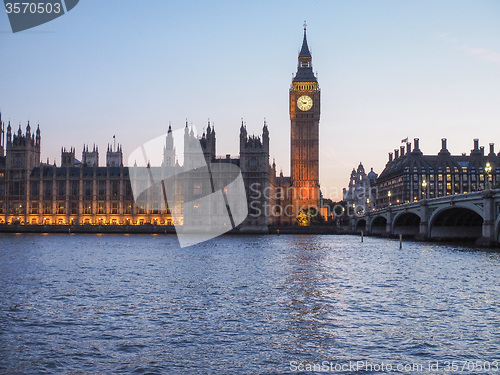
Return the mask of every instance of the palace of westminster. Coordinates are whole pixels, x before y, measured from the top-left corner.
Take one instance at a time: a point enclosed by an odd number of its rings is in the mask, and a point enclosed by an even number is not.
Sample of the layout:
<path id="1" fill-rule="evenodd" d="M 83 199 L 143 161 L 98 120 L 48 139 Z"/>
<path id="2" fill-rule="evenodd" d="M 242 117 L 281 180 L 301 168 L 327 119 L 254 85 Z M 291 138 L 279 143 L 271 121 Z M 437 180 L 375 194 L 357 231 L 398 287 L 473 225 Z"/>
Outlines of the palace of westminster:
<path id="1" fill-rule="evenodd" d="M 134 199 L 129 166 L 124 166 L 122 147 L 107 146 L 105 166 L 99 166 L 99 151 L 97 147 L 84 146 L 81 160 L 77 160 L 74 148 L 61 150 L 61 166 L 41 163 L 41 132 L 39 127 L 33 131 L 28 121 L 24 134 L 20 128 L 14 133 L 9 122 L 6 127 L 0 117 L 0 224 L 63 225 L 183 225 L 182 220 L 175 222 L 167 206 L 138 207 Z M 244 181 L 249 214 L 241 226 L 265 231 L 268 225 L 294 225 L 299 212 L 310 207 L 318 208 L 324 216 L 328 215 L 322 207 L 319 179 L 319 143 L 320 91 L 317 79 L 312 69 L 312 58 L 308 47 L 305 26 L 303 41 L 298 57 L 298 67 L 289 90 L 289 107 L 291 130 L 291 176 L 277 175 L 275 162 L 270 165 L 269 132 L 265 122 L 261 137 L 249 136 L 243 123 L 240 128 L 240 150 L 238 158 L 216 158 L 216 131 L 209 124 L 201 137 L 197 137 L 207 163 L 229 163 L 239 167 Z M 415 139 L 413 146 L 409 143 L 389 154 L 389 160 L 379 177 L 372 171 L 367 175 L 362 164 L 352 172 L 348 188 L 344 192 L 344 200 L 359 212 L 407 202 L 453 194 L 460 194 L 490 188 L 500 183 L 500 154 L 495 154 L 492 143 L 486 156 L 478 140 L 474 140 L 474 147 L 469 155 L 451 155 L 443 138 L 441 151 L 436 155 L 424 155 L 419 146 L 419 140 Z M 172 147 L 169 127 L 164 148 L 164 163 L 172 165 L 176 153 Z M 183 144 L 191 143 L 194 136 L 186 124 Z M 206 190 L 195 182 L 188 187 L 190 193 Z M 259 190 L 256 196 L 255 187 Z"/>
<path id="2" fill-rule="evenodd" d="M 132 168 L 124 166 L 122 147 L 108 146 L 106 153 L 106 166 L 99 166 L 99 151 L 97 147 L 84 146 L 81 159 L 77 160 L 74 148 L 62 149 L 60 166 L 41 163 L 41 132 L 39 127 L 32 131 L 29 121 L 23 134 L 21 127 L 13 132 L 10 122 L 5 126 L 0 117 L 0 224 L 61 225 L 183 225 L 182 219 L 175 221 L 167 205 L 146 207 L 136 204 L 131 180 Z M 275 162 L 270 165 L 269 132 L 265 122 L 261 137 L 249 136 L 243 122 L 240 129 L 240 149 L 239 158 L 216 158 L 216 131 L 209 123 L 203 135 L 197 138 L 208 164 L 230 163 L 240 168 L 244 182 L 249 214 L 241 226 L 265 230 L 269 224 L 295 224 L 297 215 L 303 208 L 320 207 L 319 172 L 319 141 L 320 91 L 317 80 L 312 68 L 312 59 L 307 42 L 305 26 L 303 42 L 298 58 L 298 67 L 289 89 L 291 129 L 291 177 L 277 176 Z M 172 165 L 175 155 L 171 139 L 170 127 L 165 140 L 164 153 L 164 164 Z M 186 160 L 187 147 L 195 136 L 186 124 L 184 136 L 184 155 Z M 193 191 L 205 192 L 206 188 L 195 181 L 185 191 L 184 197 L 193 195 Z"/>

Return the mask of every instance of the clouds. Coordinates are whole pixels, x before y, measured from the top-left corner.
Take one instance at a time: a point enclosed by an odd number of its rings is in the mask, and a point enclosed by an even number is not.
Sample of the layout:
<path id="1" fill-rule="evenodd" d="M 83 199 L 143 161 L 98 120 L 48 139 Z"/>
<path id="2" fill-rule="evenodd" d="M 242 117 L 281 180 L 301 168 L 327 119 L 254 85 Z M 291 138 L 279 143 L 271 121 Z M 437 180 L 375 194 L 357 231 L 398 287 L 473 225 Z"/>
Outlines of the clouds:
<path id="1" fill-rule="evenodd" d="M 495 63 L 500 63 L 500 52 L 496 52 L 486 49 L 481 48 L 477 48 L 466 45 L 461 45 L 460 48 L 464 52 L 469 55 L 475 56 L 480 59 L 483 60 Z"/>
<path id="2" fill-rule="evenodd" d="M 453 37 L 448 34 L 440 34 L 437 39 L 443 40 L 451 44 L 455 45 L 457 49 L 463 52 L 468 55 L 473 56 L 481 60 L 500 64 L 500 52 L 496 52 L 488 49 L 475 47 L 460 43 L 457 39 Z"/>

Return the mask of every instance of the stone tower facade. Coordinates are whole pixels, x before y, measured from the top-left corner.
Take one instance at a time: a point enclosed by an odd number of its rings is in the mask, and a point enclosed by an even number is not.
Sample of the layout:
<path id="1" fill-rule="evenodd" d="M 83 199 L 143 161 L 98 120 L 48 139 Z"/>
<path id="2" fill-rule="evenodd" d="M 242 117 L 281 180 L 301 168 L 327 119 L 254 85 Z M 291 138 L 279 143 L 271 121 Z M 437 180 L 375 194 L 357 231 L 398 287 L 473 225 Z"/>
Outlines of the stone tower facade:
<path id="1" fill-rule="evenodd" d="M 169 125 L 165 144 L 163 152 L 163 166 L 166 167 L 172 167 L 175 165 L 176 159 L 175 149 L 174 142 L 171 125 Z"/>
<path id="2" fill-rule="evenodd" d="M 28 120 L 25 134 L 22 135 L 21 126 L 19 126 L 18 132 L 12 135 L 12 129 L 10 123 L 7 128 L 7 143 L 6 148 L 7 154 L 6 163 L 7 169 L 14 170 L 31 171 L 31 169 L 40 165 L 41 145 L 41 135 L 39 127 L 36 131 L 36 134 L 32 134 L 30 125 Z"/>
<path id="3" fill-rule="evenodd" d="M 7 128 L 6 151 L 5 163 L 6 167 L 6 185 L 3 190 L 9 194 L 8 199 L 5 199 L 5 212 L 10 212 L 12 216 L 12 223 L 27 222 L 28 203 L 27 197 L 34 194 L 38 194 L 38 186 L 32 189 L 31 182 L 31 173 L 32 169 L 40 166 L 41 144 L 41 138 L 40 129 L 38 128 L 35 134 L 32 134 L 30 125 L 28 120 L 25 134 L 22 133 L 20 125 L 17 133 L 13 134 L 10 122 Z"/>
<path id="4" fill-rule="evenodd" d="M 108 144 L 108 146 L 106 156 L 106 166 L 117 167 L 122 166 L 123 164 L 123 153 L 122 148 L 120 144 L 115 148 L 114 146 Z"/>
<path id="5" fill-rule="evenodd" d="M 88 145 L 83 147 L 82 158 L 82 164 L 83 164 L 90 167 L 96 166 L 97 168 L 99 165 L 99 153 L 98 148 L 94 143 L 93 150 L 89 151 Z"/>
<path id="6" fill-rule="evenodd" d="M 243 225 L 246 228 L 251 227 L 258 231 L 265 231 L 269 222 L 269 201 L 270 175 L 271 169 L 269 163 L 269 131 L 265 121 L 262 132 L 262 136 L 248 136 L 246 126 L 242 123 L 240 130 L 240 157 L 239 164 L 245 185 L 248 207 L 248 216 Z"/>
<path id="7" fill-rule="evenodd" d="M 70 166 L 74 166 L 76 161 L 75 156 L 75 148 L 71 147 L 69 151 L 68 152 L 66 148 L 61 148 L 61 166 L 64 167 Z"/>
<path id="8" fill-rule="evenodd" d="M 0 157 L 3 157 L 5 153 L 5 128 L 1 118 L 1 112 L 0 115 Z"/>
<path id="9" fill-rule="evenodd" d="M 320 91 L 317 80 L 312 68 L 312 57 L 308 47 L 306 35 L 306 30 L 304 26 L 304 34 L 302 47 L 298 57 L 298 63 L 297 72 L 293 79 L 289 92 L 289 108 L 291 124 L 291 178 L 293 197 L 292 197 L 295 213 L 305 208 L 320 206 L 319 169 L 319 131 L 320 109 Z"/>

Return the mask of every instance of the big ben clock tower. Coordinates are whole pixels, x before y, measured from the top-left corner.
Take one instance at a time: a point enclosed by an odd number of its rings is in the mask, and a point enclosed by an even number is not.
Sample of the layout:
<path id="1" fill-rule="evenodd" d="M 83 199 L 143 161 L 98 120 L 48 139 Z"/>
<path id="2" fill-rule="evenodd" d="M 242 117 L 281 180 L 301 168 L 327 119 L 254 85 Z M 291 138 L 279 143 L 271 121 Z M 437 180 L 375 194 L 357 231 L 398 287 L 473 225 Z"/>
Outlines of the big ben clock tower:
<path id="1" fill-rule="evenodd" d="M 312 58 L 308 46 L 306 36 L 306 27 L 304 23 L 304 32 L 303 43 L 298 58 L 298 68 L 291 85 L 289 94 L 291 129 L 291 181 L 293 188 L 293 202 L 296 213 L 305 208 L 313 206 L 319 208 L 320 199 L 319 186 L 319 131 L 320 109 L 320 92 L 317 79 L 312 70 Z"/>

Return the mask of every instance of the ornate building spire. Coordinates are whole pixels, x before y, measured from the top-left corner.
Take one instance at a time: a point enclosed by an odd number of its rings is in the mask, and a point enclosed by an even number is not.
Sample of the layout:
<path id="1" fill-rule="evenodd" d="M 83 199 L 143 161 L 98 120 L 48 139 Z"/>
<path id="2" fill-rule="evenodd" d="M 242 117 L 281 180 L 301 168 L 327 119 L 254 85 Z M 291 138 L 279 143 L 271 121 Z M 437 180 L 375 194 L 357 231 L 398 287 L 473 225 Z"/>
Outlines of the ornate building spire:
<path id="1" fill-rule="evenodd" d="M 317 82 L 317 79 L 312 69 L 312 57 L 308 46 L 307 39 L 306 23 L 304 23 L 304 33 L 302 46 L 298 56 L 298 63 L 297 72 L 293 78 L 293 82 Z"/>
<path id="2" fill-rule="evenodd" d="M 311 58 L 311 55 L 308 46 L 307 42 L 306 29 L 307 25 L 305 21 L 304 24 L 304 33 L 303 42 L 301 50 L 298 57 Z"/>

